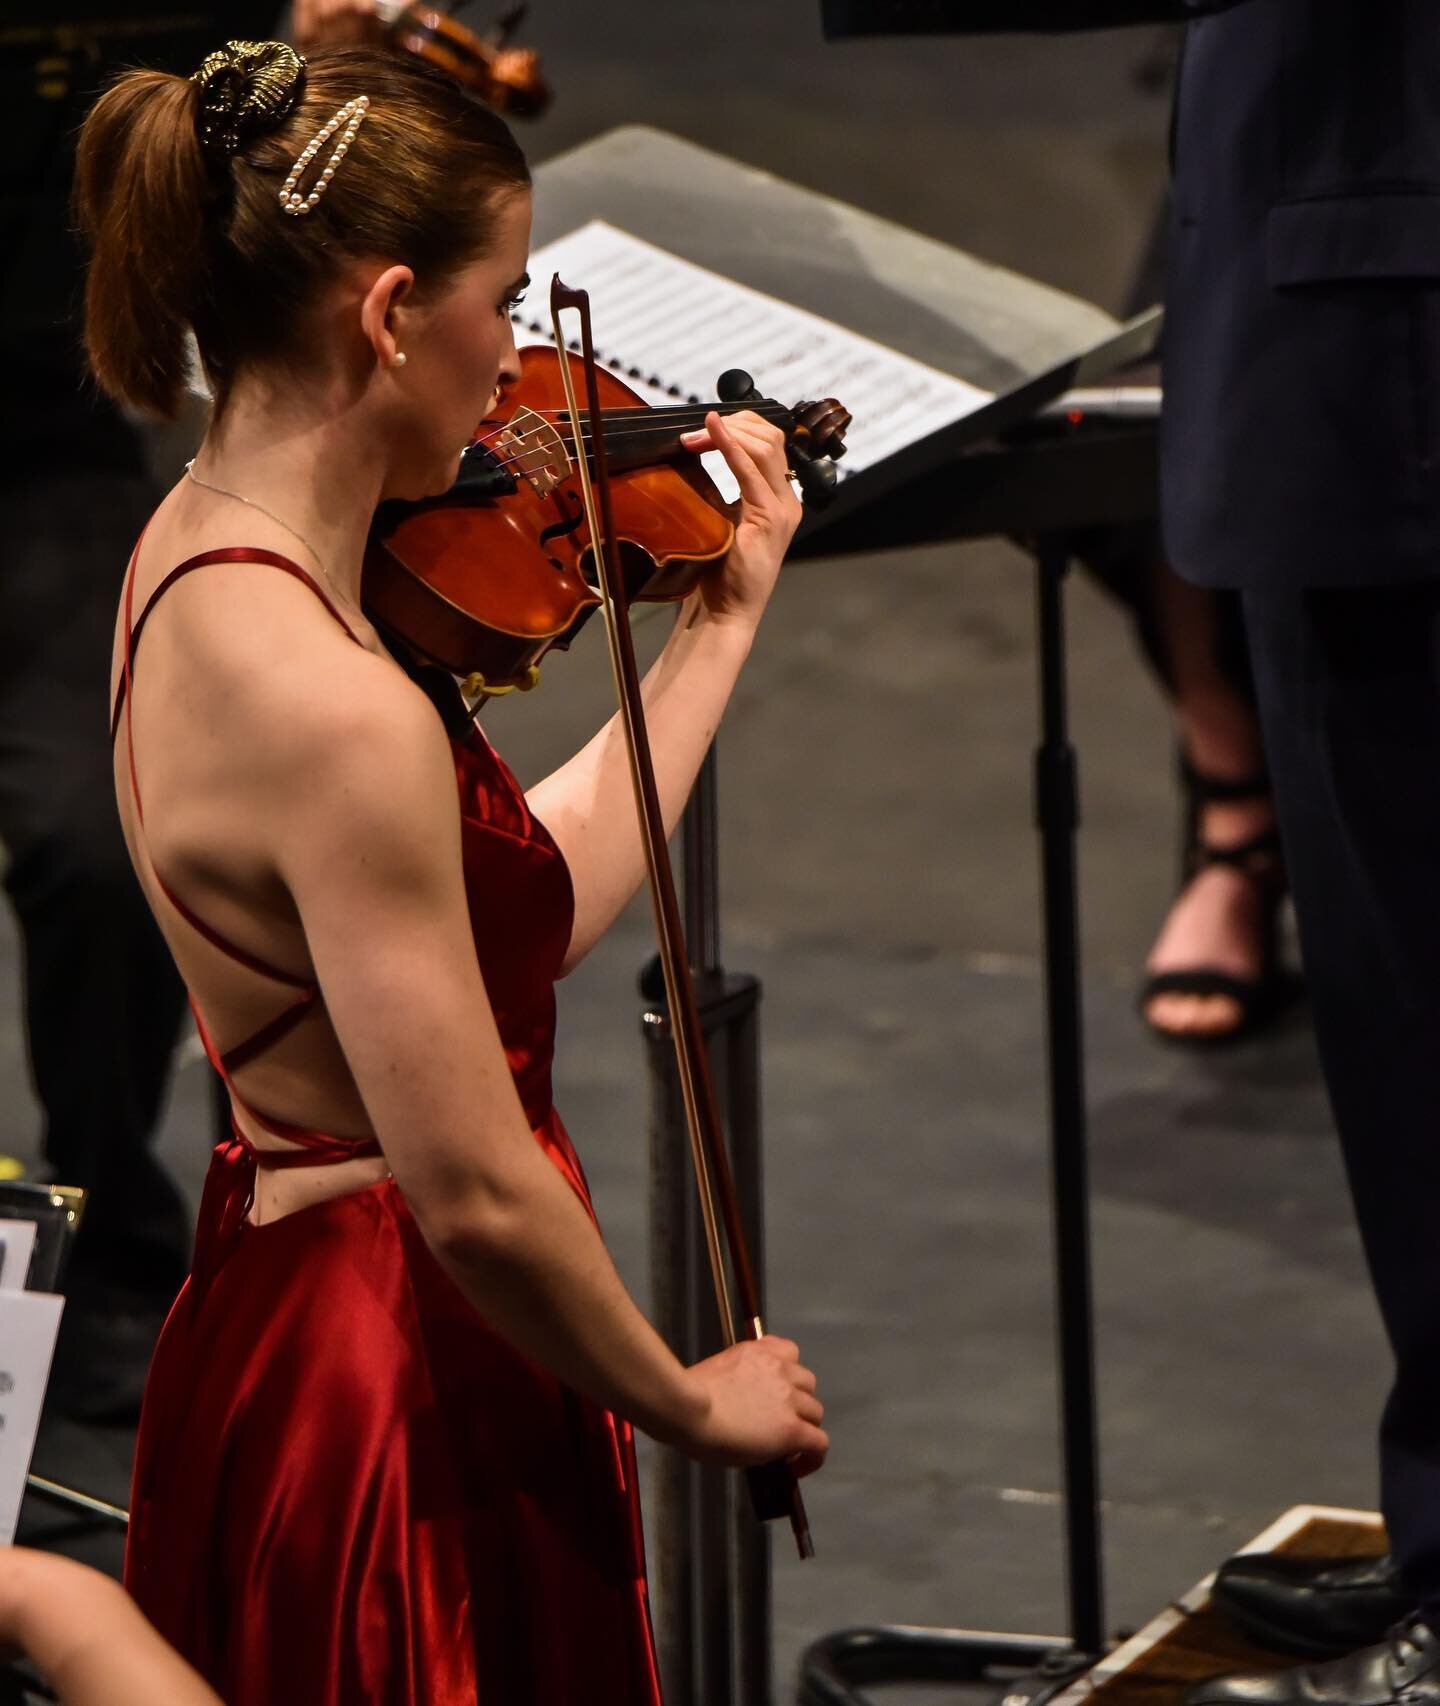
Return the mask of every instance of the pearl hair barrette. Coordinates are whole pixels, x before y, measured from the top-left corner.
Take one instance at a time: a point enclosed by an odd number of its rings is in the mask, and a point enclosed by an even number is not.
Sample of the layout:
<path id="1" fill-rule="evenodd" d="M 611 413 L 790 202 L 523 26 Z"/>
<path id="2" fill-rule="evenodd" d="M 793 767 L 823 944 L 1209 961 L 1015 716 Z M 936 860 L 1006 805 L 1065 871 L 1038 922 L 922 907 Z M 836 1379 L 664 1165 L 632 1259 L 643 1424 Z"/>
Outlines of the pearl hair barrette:
<path id="1" fill-rule="evenodd" d="M 367 114 L 370 99 L 362 94 L 343 105 L 307 144 L 295 161 L 279 195 L 282 211 L 288 215 L 299 216 L 310 213 L 327 189 Z M 344 125 L 344 131 L 310 192 L 304 196 L 297 188 L 300 178 L 323 146 Z"/>

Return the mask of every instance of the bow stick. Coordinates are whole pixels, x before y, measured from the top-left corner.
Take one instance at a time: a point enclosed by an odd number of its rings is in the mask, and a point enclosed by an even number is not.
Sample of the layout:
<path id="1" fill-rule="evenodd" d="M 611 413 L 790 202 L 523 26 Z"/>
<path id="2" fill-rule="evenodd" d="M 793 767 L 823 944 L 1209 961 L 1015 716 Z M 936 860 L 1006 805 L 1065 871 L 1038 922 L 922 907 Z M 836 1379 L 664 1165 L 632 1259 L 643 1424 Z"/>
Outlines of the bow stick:
<path id="1" fill-rule="evenodd" d="M 738 1337 L 717 1220 L 716 1195 L 740 1298 L 744 1334 L 758 1340 L 764 1336 L 759 1294 L 729 1162 L 683 932 L 653 766 L 629 621 L 629 603 L 614 531 L 587 292 L 565 286 L 557 273 L 552 279 L 550 307 L 562 381 L 577 453 L 575 462 L 594 555 L 620 715 L 637 806 L 682 1099 L 687 1123 L 710 1268 L 725 1346 L 735 1345 Z M 814 1554 L 801 1488 L 787 1462 L 781 1460 L 746 1470 L 752 1505 L 761 1521 L 788 1516 L 802 1559 Z M 583 453 L 585 438 L 559 316 L 567 307 L 578 312 L 591 444 L 589 459 Z"/>

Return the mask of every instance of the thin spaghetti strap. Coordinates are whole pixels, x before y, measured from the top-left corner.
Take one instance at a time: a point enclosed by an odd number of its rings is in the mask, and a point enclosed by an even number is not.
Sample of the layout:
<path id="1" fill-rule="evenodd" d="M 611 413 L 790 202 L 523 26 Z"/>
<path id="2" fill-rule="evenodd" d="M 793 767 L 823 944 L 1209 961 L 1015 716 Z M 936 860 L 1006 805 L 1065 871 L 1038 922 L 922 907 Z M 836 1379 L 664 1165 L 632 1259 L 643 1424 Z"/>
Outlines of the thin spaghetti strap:
<path id="1" fill-rule="evenodd" d="M 363 643 L 324 589 L 309 572 L 289 558 L 261 547 L 234 547 L 218 548 L 189 558 L 168 573 L 151 592 L 138 618 L 131 622 L 133 580 L 139 549 L 144 537 L 143 531 L 127 567 L 126 590 L 126 639 L 127 667 L 118 684 L 111 719 L 111 741 L 116 738 L 122 707 L 129 693 L 130 663 L 151 612 L 162 596 L 175 581 L 194 570 L 217 563 L 257 563 L 280 569 L 306 584 L 355 644 Z"/>
<path id="2" fill-rule="evenodd" d="M 236 1138 L 250 1148 L 262 1167 L 280 1167 L 297 1166 L 320 1159 L 334 1161 L 368 1157 L 384 1152 L 374 1136 L 335 1135 L 296 1125 L 268 1114 L 254 1106 L 235 1085 L 229 1065 L 229 1056 L 220 1054 L 204 1018 L 192 996 L 189 1004 L 204 1051 L 212 1067 L 234 1099 L 264 1131 L 298 1147 L 296 1151 L 254 1150 L 232 1119 L 232 1130 Z"/>
<path id="3" fill-rule="evenodd" d="M 144 813 L 136 766 L 133 733 L 133 607 L 134 573 L 139 547 L 138 541 L 126 575 L 124 602 L 125 641 L 121 685 L 122 690 L 129 779 L 136 815 L 136 833 L 158 887 L 186 922 L 209 943 L 230 958 L 265 977 L 301 990 L 311 991 L 312 980 L 277 967 L 231 942 L 193 911 L 168 885 L 150 857 L 144 827 Z M 167 577 L 160 590 L 188 567 L 200 567 L 200 559 L 193 559 Z M 155 605 L 153 595 L 146 607 L 146 614 Z M 311 992 L 304 997 L 306 1004 L 314 998 Z"/>
<path id="4" fill-rule="evenodd" d="M 280 569 L 307 585 L 334 619 L 357 644 L 363 644 L 324 588 L 306 569 L 286 556 L 266 548 L 247 546 L 233 546 L 209 550 L 188 559 L 168 574 L 147 602 L 145 614 L 156 601 L 162 591 L 182 575 L 198 568 L 221 563 L 256 563 Z"/>
<path id="5" fill-rule="evenodd" d="M 193 556 L 168 573 L 149 596 L 138 620 L 133 617 L 134 580 L 143 531 L 127 567 L 124 595 L 124 622 L 125 636 L 123 666 L 112 723 L 112 741 L 123 713 L 125 723 L 129 777 L 136 814 L 138 839 L 144 846 L 144 815 L 134 751 L 132 707 L 134 658 L 138 640 L 147 619 L 164 592 L 185 574 L 214 563 L 255 562 L 279 568 L 305 583 L 354 642 L 362 644 L 329 597 L 307 571 L 290 559 L 265 548 L 242 546 L 215 549 Z M 214 947 L 236 961 L 273 980 L 306 991 L 290 1023 L 298 1022 L 301 1007 L 308 1005 L 316 996 L 311 979 L 284 970 L 237 946 L 207 924 L 168 886 L 152 860 L 148 861 L 158 886 L 186 922 Z M 275 1030 L 269 1040 L 278 1040 L 288 1025 Z"/>
<path id="6" fill-rule="evenodd" d="M 126 572 L 123 603 L 124 643 L 123 666 L 112 731 L 117 732 L 120 719 L 124 719 L 129 777 L 136 818 L 136 837 L 157 886 L 179 915 L 206 941 L 231 960 L 268 979 L 297 991 L 294 1001 L 253 1036 L 236 1045 L 222 1058 L 216 1052 L 217 1069 L 228 1079 L 228 1069 L 237 1069 L 288 1034 L 322 1000 L 319 988 L 313 977 L 288 971 L 235 944 L 205 921 L 168 885 L 150 855 L 144 825 L 143 803 L 138 781 L 133 732 L 133 677 L 135 644 L 144 623 L 160 596 L 183 574 L 217 561 L 264 561 L 278 566 L 310 585 L 322 602 L 353 640 L 357 638 L 324 593 L 301 567 L 263 548 L 235 547 L 200 554 L 179 565 L 162 580 L 146 603 L 138 622 L 133 619 L 134 578 L 140 544 L 138 540 Z"/>
<path id="7" fill-rule="evenodd" d="M 230 547 L 205 552 L 184 561 L 163 578 L 147 600 L 138 620 L 133 617 L 134 578 L 143 531 L 127 566 L 123 604 L 124 640 L 123 668 L 112 719 L 112 743 L 124 715 L 128 769 L 136 816 L 136 836 L 155 882 L 172 906 L 202 937 L 235 962 L 299 992 L 293 1002 L 251 1036 L 222 1054 L 192 996 L 189 1003 L 207 1058 L 234 1099 L 265 1131 L 298 1147 L 290 1151 L 255 1150 L 232 1119 L 233 1143 L 221 1149 L 236 1151 L 231 1158 L 252 1170 L 255 1166 L 287 1167 L 382 1154 L 378 1140 L 372 1137 L 338 1137 L 297 1126 L 265 1114 L 251 1105 L 235 1085 L 232 1073 L 287 1035 L 324 1000 L 316 980 L 278 968 L 232 943 L 191 910 L 165 882 L 149 853 L 135 759 L 133 731 L 133 672 L 136 647 L 145 622 L 161 596 L 184 574 L 214 563 L 261 563 L 282 569 L 307 585 L 353 641 L 363 644 L 325 592 L 305 569 L 282 555 L 257 547 Z M 247 1212 L 253 1188 L 245 1192 L 240 1218 Z"/>

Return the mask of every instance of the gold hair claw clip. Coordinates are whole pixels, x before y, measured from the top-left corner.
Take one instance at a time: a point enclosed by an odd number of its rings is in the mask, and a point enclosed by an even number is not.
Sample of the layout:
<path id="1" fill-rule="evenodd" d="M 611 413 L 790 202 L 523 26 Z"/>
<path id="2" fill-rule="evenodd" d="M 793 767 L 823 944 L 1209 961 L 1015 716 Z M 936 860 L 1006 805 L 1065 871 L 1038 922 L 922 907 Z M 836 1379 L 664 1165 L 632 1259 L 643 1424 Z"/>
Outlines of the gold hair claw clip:
<path id="1" fill-rule="evenodd" d="M 206 57 L 191 79 L 201 87 L 197 126 L 202 144 L 211 155 L 224 159 L 231 158 L 251 135 L 277 127 L 294 107 L 303 86 L 306 60 L 285 42 L 232 40 Z"/>

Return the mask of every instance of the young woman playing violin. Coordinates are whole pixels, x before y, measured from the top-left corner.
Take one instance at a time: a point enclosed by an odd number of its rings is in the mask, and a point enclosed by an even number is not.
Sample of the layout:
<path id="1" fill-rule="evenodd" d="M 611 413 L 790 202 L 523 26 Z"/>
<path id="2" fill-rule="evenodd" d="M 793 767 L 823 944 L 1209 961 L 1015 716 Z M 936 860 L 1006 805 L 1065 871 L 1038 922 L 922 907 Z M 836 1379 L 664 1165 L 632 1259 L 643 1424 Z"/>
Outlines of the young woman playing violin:
<path id="1" fill-rule="evenodd" d="M 612 725 L 525 796 L 481 734 L 393 656 L 361 608 L 361 560 L 377 503 L 444 493 L 476 425 L 519 371 L 508 309 L 524 284 L 530 205 L 524 161 L 498 118 L 418 63 L 361 49 L 304 61 L 283 45 L 231 43 L 190 80 L 130 72 L 95 106 L 81 137 L 76 195 L 92 245 L 86 340 L 100 383 L 125 402 L 165 415 L 179 402 L 192 329 L 216 403 L 196 461 L 156 511 L 130 562 L 114 648 L 115 785 L 135 868 L 186 981 L 203 1038 L 232 1095 L 235 1138 L 216 1152 L 200 1212 L 194 1270 L 159 1343 L 140 1424 L 126 1580 L 142 1609 L 231 1706 L 434 1706 L 657 1702 L 630 1425 L 708 1461 L 818 1468 L 828 1447 L 814 1378 L 788 1340 L 747 1341 L 689 1369 L 673 1358 L 621 1285 L 596 1228 L 580 1163 L 550 1099 L 555 981 L 590 951 L 642 880 L 642 857 L 624 751 Z M 798 518 L 777 429 L 750 413 L 710 418 L 689 446 L 721 450 L 744 494 L 733 548 L 687 601 L 645 685 L 663 811 L 673 825 L 738 676 Z"/>

